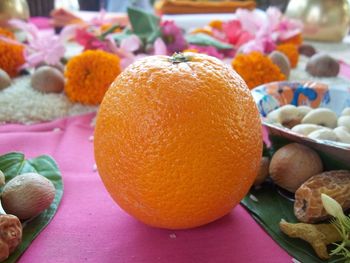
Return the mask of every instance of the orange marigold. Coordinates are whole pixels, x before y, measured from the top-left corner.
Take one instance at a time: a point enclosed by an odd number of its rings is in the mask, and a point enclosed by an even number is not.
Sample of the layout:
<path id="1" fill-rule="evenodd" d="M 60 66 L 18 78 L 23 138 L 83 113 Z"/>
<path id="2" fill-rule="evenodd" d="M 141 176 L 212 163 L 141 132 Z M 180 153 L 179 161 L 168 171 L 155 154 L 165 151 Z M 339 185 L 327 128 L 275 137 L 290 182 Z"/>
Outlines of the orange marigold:
<path id="1" fill-rule="evenodd" d="M 15 35 L 10 31 L 4 28 L 0 27 L 0 35 L 3 36 L 4 36 L 11 39 L 15 39 Z"/>
<path id="2" fill-rule="evenodd" d="M 7 72 L 9 76 L 14 77 L 18 75 L 19 69 L 25 62 L 24 53 L 24 47 L 23 45 L 10 43 L 6 41 L 0 40 L 0 68 Z"/>
<path id="3" fill-rule="evenodd" d="M 222 29 L 223 22 L 220 20 L 212 20 L 209 24 L 209 26 L 216 29 L 221 31 Z"/>
<path id="4" fill-rule="evenodd" d="M 120 59 L 118 56 L 99 50 L 88 50 L 79 55 L 72 58 L 68 63 L 66 67 L 65 74 L 67 81 L 65 87 L 65 91 L 69 99 L 74 102 L 79 102 L 85 104 L 100 104 L 105 93 L 113 81 L 121 72 Z"/>
<path id="5" fill-rule="evenodd" d="M 290 38 L 280 42 L 282 43 L 280 44 L 293 44 L 297 46 L 300 46 L 302 44 L 303 40 L 302 34 L 300 33 Z"/>
<path id="6" fill-rule="evenodd" d="M 297 66 L 299 57 L 298 47 L 296 45 L 286 43 L 288 44 L 281 44 L 277 46 L 276 50 L 277 50 L 285 54 L 288 58 L 290 62 L 292 68 L 294 68 Z"/>
<path id="7" fill-rule="evenodd" d="M 248 54 L 239 54 L 234 58 L 232 62 L 232 66 L 236 71 L 244 80 L 247 84 L 250 89 L 252 89 L 262 84 L 270 82 L 277 81 L 285 80 L 286 76 L 282 73 L 278 66 L 275 65 L 271 60 L 271 59 L 259 52 L 254 51 Z"/>

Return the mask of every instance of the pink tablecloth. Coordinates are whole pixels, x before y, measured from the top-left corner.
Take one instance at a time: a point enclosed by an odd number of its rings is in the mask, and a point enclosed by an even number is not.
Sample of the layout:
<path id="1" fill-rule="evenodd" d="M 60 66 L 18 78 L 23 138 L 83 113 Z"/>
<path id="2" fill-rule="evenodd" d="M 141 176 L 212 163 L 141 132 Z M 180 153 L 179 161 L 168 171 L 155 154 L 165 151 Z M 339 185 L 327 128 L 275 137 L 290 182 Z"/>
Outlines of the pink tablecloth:
<path id="1" fill-rule="evenodd" d="M 58 164 L 62 173 L 64 184 L 64 192 L 62 201 L 57 213 L 50 224 L 34 241 L 20 259 L 20 263 L 27 263 L 94 262 L 98 263 L 119 262 L 145 263 L 150 262 L 184 263 L 189 262 L 235 262 L 276 263 L 291 262 L 291 257 L 278 246 L 250 216 L 241 206 L 237 206 L 230 214 L 215 222 L 205 226 L 189 230 L 174 231 L 151 228 L 137 221 L 121 210 L 112 200 L 104 188 L 97 172 L 94 172 L 93 144 L 89 139 L 93 132 L 90 123 L 92 114 L 31 126 L 11 125 L 0 126 L 0 155 L 12 151 L 22 151 L 30 158 L 43 154 L 48 154 L 54 157 Z"/>

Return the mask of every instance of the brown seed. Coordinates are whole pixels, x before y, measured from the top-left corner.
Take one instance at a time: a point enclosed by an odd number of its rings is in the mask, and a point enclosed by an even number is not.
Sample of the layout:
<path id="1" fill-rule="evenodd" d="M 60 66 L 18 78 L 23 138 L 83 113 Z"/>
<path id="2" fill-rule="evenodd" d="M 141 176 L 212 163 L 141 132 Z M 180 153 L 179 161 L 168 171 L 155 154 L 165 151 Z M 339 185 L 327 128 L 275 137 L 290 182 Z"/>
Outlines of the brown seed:
<path id="1" fill-rule="evenodd" d="M 11 79 L 9 75 L 4 70 L 0 69 L 0 90 L 4 89 L 10 86 L 11 84 Z"/>
<path id="2" fill-rule="evenodd" d="M 281 71 L 286 77 L 288 80 L 290 73 L 290 71 L 291 69 L 289 60 L 287 56 L 281 52 L 277 51 L 273 51 L 273 52 L 269 54 L 269 58 L 271 59 L 273 63 L 279 67 Z"/>
<path id="3" fill-rule="evenodd" d="M 327 54 L 323 54 L 320 53 L 313 55 L 309 60 L 306 66 L 306 71 L 313 76 L 320 77 L 334 77 L 338 75 L 340 68 L 340 66 L 338 62 Z"/>
<path id="4" fill-rule="evenodd" d="M 31 81 L 31 86 L 36 90 L 45 93 L 59 93 L 63 91 L 64 87 L 64 77 L 62 73 L 57 69 L 52 67 L 46 66 L 42 66 L 36 70 L 32 76 Z"/>
<path id="5" fill-rule="evenodd" d="M 312 57 L 312 56 L 317 53 L 316 52 L 315 48 L 311 45 L 307 44 L 302 44 L 298 49 L 299 53 L 308 57 Z"/>
<path id="6" fill-rule="evenodd" d="M 322 162 L 320 158 L 316 152 L 310 148 L 300 144 L 296 143 L 291 143 L 279 149 L 272 157 L 269 169 L 270 176 L 275 183 L 279 186 L 291 192 L 295 192 L 300 186 L 303 183 L 312 176 L 322 172 L 323 168 Z"/>
<path id="7" fill-rule="evenodd" d="M 55 196 L 55 188 L 52 182 L 45 177 L 41 175 L 34 173 L 28 173 L 19 175 L 10 180 L 4 187 L 1 199 L 2 205 L 5 211 L 10 214 L 16 215 L 19 219 L 23 220 L 31 218 L 39 214 L 50 206 Z"/>

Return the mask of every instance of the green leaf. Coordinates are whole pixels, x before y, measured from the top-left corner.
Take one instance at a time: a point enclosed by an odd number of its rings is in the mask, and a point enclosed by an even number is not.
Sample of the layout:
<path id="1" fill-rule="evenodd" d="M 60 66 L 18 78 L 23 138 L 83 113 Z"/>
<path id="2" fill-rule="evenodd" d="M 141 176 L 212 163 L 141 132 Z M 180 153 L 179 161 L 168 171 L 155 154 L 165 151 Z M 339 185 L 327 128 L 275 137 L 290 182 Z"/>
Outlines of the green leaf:
<path id="1" fill-rule="evenodd" d="M 288 222 L 294 223 L 298 222 L 293 211 L 293 202 L 284 197 L 279 193 L 277 188 L 270 182 L 265 182 L 259 190 L 251 189 L 245 198 L 240 202 L 250 213 L 253 217 L 269 234 L 273 239 L 293 257 L 304 263 L 323 263 L 327 262 L 329 263 L 334 262 L 338 259 L 334 258 L 324 261 L 317 257 L 317 256 L 309 243 L 300 239 L 294 238 L 290 238 L 279 230 L 279 223 L 283 218 Z M 252 194 L 255 198 L 251 198 Z"/>
<path id="2" fill-rule="evenodd" d="M 142 41 L 145 44 L 149 43 L 153 43 L 157 37 L 161 36 L 160 25 L 160 18 L 157 16 L 150 13 L 146 12 L 141 9 L 132 7 L 128 7 L 127 11 L 129 19 L 130 22 L 132 27 L 133 33 L 137 35 Z"/>
<path id="3" fill-rule="evenodd" d="M 0 156 L 0 170 L 5 174 L 6 182 L 18 175 L 30 172 L 34 172 L 46 177 L 53 183 L 56 189 L 56 194 L 54 200 L 49 208 L 47 209 L 38 216 L 30 220 L 23 223 L 23 231 L 22 242 L 6 261 L 8 263 L 15 262 L 28 247 L 35 238 L 48 224 L 56 213 L 63 194 L 63 186 L 61 174 L 56 163 L 50 156 L 44 155 L 31 159 L 26 160 L 24 154 L 16 152 L 13 152 Z"/>
<path id="4" fill-rule="evenodd" d="M 196 34 L 191 34 L 186 36 L 186 40 L 188 43 L 203 46 L 213 46 L 220 50 L 223 49 L 232 49 L 233 47 L 232 45 L 225 43 L 221 42 L 210 36 L 206 34 L 202 33 L 198 33 Z"/>
<path id="5" fill-rule="evenodd" d="M 111 36 L 114 40 L 114 41 L 119 43 L 124 39 L 129 37 L 134 34 L 133 33 L 131 30 L 127 29 L 123 30 L 122 32 L 118 33 L 113 33 L 108 36 Z"/>

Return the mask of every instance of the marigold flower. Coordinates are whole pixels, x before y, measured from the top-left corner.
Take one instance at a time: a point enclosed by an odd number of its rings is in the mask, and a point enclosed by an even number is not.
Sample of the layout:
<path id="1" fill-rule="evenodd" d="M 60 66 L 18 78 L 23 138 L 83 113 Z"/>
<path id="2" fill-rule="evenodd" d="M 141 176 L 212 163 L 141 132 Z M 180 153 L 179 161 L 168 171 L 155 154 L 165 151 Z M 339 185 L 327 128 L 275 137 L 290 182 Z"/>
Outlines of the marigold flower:
<path id="1" fill-rule="evenodd" d="M 2 36 L 6 37 L 10 39 L 14 39 L 13 40 L 15 39 L 15 35 L 10 31 L 4 28 L 0 27 L 0 36 Z"/>
<path id="2" fill-rule="evenodd" d="M 239 54 L 234 58 L 232 62 L 232 66 L 236 71 L 244 80 L 247 84 L 250 90 L 262 84 L 270 82 L 277 81 L 285 80 L 286 76 L 282 73 L 278 66 L 275 65 L 271 60 L 271 59 L 259 52 L 255 51 L 248 54 Z"/>
<path id="3" fill-rule="evenodd" d="M 25 62 L 24 53 L 24 46 L 17 44 L 11 43 L 4 40 L 0 40 L 0 68 L 7 72 L 11 77 L 14 77 L 18 75 L 19 69 Z"/>
<path id="4" fill-rule="evenodd" d="M 303 42 L 303 38 L 301 33 L 299 34 L 298 34 L 292 37 L 285 40 L 281 41 L 281 44 L 292 44 L 298 46 L 300 46 Z"/>
<path id="5" fill-rule="evenodd" d="M 209 26 L 216 29 L 221 31 L 223 28 L 223 21 L 221 20 L 212 20 L 209 24 Z"/>
<path id="6" fill-rule="evenodd" d="M 67 80 L 65 87 L 65 91 L 69 99 L 74 102 L 79 102 L 83 104 L 93 104 L 95 105 L 101 103 L 103 97 L 110 85 L 119 74 L 121 72 L 120 59 L 117 55 L 112 54 L 99 50 L 88 50 L 79 55 L 72 58 L 68 63 L 66 67 L 65 76 Z"/>
<path id="7" fill-rule="evenodd" d="M 288 44 L 281 44 L 277 46 L 276 50 L 277 50 L 285 54 L 288 58 L 290 62 L 292 68 L 294 68 L 297 66 L 299 57 L 298 47 L 296 45 L 287 43 Z"/>

